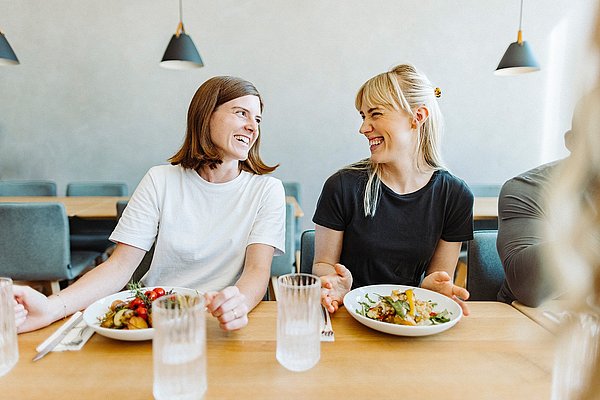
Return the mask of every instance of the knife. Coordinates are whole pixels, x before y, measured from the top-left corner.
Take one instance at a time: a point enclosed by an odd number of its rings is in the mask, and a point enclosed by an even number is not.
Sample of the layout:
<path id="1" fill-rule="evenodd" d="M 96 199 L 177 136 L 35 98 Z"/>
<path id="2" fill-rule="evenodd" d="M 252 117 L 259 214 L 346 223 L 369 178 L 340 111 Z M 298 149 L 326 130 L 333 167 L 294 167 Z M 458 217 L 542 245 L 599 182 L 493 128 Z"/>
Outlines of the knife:
<path id="1" fill-rule="evenodd" d="M 38 352 L 32 361 L 37 361 L 43 357 L 56 347 L 69 332 L 80 322 L 84 315 L 79 311 L 78 311 L 72 315 L 69 320 L 43 343 L 37 348 Z"/>

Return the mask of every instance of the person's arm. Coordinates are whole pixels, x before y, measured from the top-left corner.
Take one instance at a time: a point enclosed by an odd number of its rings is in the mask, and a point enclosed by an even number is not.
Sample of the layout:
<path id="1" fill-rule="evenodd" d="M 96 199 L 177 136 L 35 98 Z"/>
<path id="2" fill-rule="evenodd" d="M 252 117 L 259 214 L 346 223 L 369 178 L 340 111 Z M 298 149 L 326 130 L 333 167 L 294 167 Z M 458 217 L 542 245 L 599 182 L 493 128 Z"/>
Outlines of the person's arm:
<path id="1" fill-rule="evenodd" d="M 251 310 L 262 300 L 266 291 L 270 274 L 270 268 L 274 252 L 274 248 L 268 245 L 255 243 L 248 246 L 246 250 L 246 256 L 243 271 L 239 279 L 234 286 L 228 287 L 218 292 L 211 292 L 206 295 L 208 311 L 219 320 L 221 328 L 225 330 L 237 330 L 247 325 L 248 321 L 247 314 Z"/>
<path id="2" fill-rule="evenodd" d="M 73 284 L 63 290 L 57 295 L 46 296 L 28 287 L 15 286 L 14 294 L 15 300 L 25 308 L 27 315 L 24 321 L 19 320 L 18 330 L 20 333 L 34 330 L 44 327 L 57 320 L 80 310 L 84 309 L 98 299 L 117 292 L 125 286 L 144 255 L 146 251 L 125 244 L 119 243 L 109 259 L 84 275 Z"/>
<path id="3" fill-rule="evenodd" d="M 499 198 L 499 225 L 497 241 L 497 249 L 505 271 L 505 284 L 514 298 L 526 306 L 533 307 L 539 306 L 543 300 L 552 296 L 555 290 L 549 273 L 543 261 L 543 256 L 551 244 L 543 238 L 544 226 L 543 212 L 539 203 L 540 197 L 538 188 L 516 180 L 511 180 L 504 185 Z"/>
<path id="4" fill-rule="evenodd" d="M 460 251 L 461 242 L 448 242 L 440 239 L 437 245 L 427 270 L 426 275 L 421 284 L 421 287 L 438 292 L 453 299 L 460 305 L 463 310 L 464 315 L 469 315 L 469 310 L 464 300 L 468 299 L 469 295 L 467 290 L 454 284 L 452 279 L 457 263 Z"/>
<path id="5" fill-rule="evenodd" d="M 341 254 L 344 232 L 330 229 L 317 224 L 315 227 L 315 252 L 313 264 L 313 273 L 321 278 L 322 294 L 322 304 L 332 313 L 336 311 L 343 302 L 344 295 L 350 291 L 352 284 L 352 276 L 349 270 L 339 263 Z"/>

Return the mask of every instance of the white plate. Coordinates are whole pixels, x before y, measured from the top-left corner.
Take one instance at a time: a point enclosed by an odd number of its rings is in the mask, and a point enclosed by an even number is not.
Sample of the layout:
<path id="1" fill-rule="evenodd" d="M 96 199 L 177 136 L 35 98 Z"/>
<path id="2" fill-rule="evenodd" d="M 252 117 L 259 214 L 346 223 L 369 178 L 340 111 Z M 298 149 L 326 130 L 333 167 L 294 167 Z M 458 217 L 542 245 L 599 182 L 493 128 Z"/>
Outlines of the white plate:
<path id="1" fill-rule="evenodd" d="M 134 330 L 125 330 L 104 328 L 100 326 L 100 322 L 98 318 L 101 317 L 108 312 L 110 306 L 114 300 L 122 300 L 126 301 L 131 300 L 134 296 L 132 291 L 127 290 L 108 296 L 93 303 L 83 312 L 83 318 L 87 325 L 91 327 L 97 333 L 106 337 L 120 340 L 131 341 L 136 341 L 151 340 L 154 332 L 153 328 Z M 193 289 L 176 287 L 168 287 L 162 286 L 167 292 L 171 290 L 175 293 L 187 295 L 193 295 L 199 292 Z M 153 289 L 154 287 L 143 288 L 147 290 Z"/>
<path id="2" fill-rule="evenodd" d="M 462 310 L 456 302 L 449 298 L 441 294 L 426 289 L 415 287 L 399 285 L 371 285 L 357 288 L 349 292 L 344 298 L 344 305 L 349 313 L 358 321 L 366 326 L 379 331 L 390 334 L 404 336 L 423 336 L 435 334 L 445 331 L 455 325 L 462 317 Z M 358 301 L 366 301 L 365 294 L 368 294 L 371 299 L 377 301 L 378 297 L 374 294 L 385 296 L 389 296 L 393 290 L 405 291 L 412 288 L 417 299 L 425 301 L 430 300 L 438 304 L 433 310 L 440 312 L 445 309 L 450 312 L 450 321 L 445 323 L 425 326 L 413 326 L 401 325 L 374 320 L 358 314 L 356 310 L 363 309 Z"/>

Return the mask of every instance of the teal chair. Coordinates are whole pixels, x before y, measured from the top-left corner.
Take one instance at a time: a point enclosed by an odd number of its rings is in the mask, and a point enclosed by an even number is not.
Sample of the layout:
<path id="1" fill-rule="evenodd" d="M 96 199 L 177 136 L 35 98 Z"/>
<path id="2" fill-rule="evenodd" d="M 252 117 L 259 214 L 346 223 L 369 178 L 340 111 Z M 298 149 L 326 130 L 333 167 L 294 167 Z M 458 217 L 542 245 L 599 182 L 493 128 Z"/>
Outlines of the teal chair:
<path id="1" fill-rule="evenodd" d="M 51 290 L 54 294 L 60 290 L 59 282 L 63 283 L 75 279 L 87 269 L 96 266 L 96 259 L 102 253 L 90 251 L 71 251 L 69 243 L 69 228 L 67 215 L 63 204 L 57 203 L 0 203 L 0 276 L 6 276 L 19 281 L 42 281 L 50 284 Z"/>
<path id="2" fill-rule="evenodd" d="M 118 182 L 74 182 L 67 185 L 66 194 L 68 196 L 107 196 L 120 197 L 128 195 L 128 187 L 126 183 Z"/>
<path id="3" fill-rule="evenodd" d="M 285 254 L 280 256 L 273 257 L 271 268 L 271 276 L 278 276 L 294 272 L 295 268 L 294 266 L 295 262 L 295 252 L 296 248 L 295 243 L 295 231 L 296 219 L 294 213 L 294 205 L 290 203 L 286 203 L 285 250 Z"/>
<path id="4" fill-rule="evenodd" d="M 0 196 L 57 196 L 57 190 L 56 183 L 52 181 L 42 180 L 21 180 L 19 181 L 0 181 Z"/>
<path id="5" fill-rule="evenodd" d="M 315 236 L 315 230 L 311 229 L 303 232 L 301 236 L 300 259 L 300 272 L 305 273 L 312 274 L 312 270 L 314 258 Z"/>
<path id="6" fill-rule="evenodd" d="M 497 301 L 497 296 L 505 277 L 504 270 L 496 246 L 497 234 L 497 230 L 484 230 L 482 231 L 475 231 L 473 240 L 469 241 L 467 255 L 467 273 L 466 288 L 470 294 L 469 300 L 480 301 Z"/>
<path id="7" fill-rule="evenodd" d="M 284 190 L 286 196 L 293 196 L 301 207 L 301 187 L 300 183 L 296 182 L 283 182 Z M 301 223 L 300 218 L 296 218 L 294 235 L 295 241 L 295 248 L 298 249 L 300 248 L 300 238 L 302 231 Z"/>
<path id="8" fill-rule="evenodd" d="M 116 221 L 113 219 L 88 219 L 76 217 L 70 217 L 71 243 L 71 248 L 78 250 L 98 251 L 103 252 L 112 245 L 108 238 L 116 226 Z M 67 196 L 105 196 L 120 197 L 128 195 L 128 189 L 127 184 L 119 182 L 74 182 L 68 184 L 66 189 Z"/>
<path id="9" fill-rule="evenodd" d="M 139 282 L 147 272 L 149 270 L 152 260 L 155 249 L 155 245 L 153 245 L 149 251 L 145 255 L 131 277 L 130 282 L 135 283 Z M 125 199 L 117 202 L 116 206 L 117 208 L 117 222 L 121 217 L 128 203 Z"/>

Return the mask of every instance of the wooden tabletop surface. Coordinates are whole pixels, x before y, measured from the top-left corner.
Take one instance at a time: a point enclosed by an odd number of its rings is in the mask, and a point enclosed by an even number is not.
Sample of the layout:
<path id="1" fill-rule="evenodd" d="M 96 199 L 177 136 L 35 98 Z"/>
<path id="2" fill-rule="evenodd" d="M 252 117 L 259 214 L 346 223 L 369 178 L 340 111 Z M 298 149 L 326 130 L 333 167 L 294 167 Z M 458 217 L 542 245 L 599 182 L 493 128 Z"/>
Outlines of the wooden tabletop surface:
<path id="1" fill-rule="evenodd" d="M 20 196 L 16 197 L 0 196 L 0 202 L 59 202 L 65 205 L 66 212 L 69 217 L 92 218 L 116 218 L 117 214 L 116 206 L 116 202 L 120 200 L 128 200 L 128 197 L 119 197 L 97 196 L 88 197 L 72 196 L 63 197 L 55 196 Z M 294 204 L 295 210 L 295 216 L 299 218 L 304 215 L 303 211 L 297 201 L 293 196 L 287 196 L 286 201 Z"/>
<path id="2" fill-rule="evenodd" d="M 498 219 L 498 197 L 475 197 L 474 202 L 474 219 L 477 220 Z"/>
<path id="3" fill-rule="evenodd" d="M 68 196 L 63 197 L 55 196 L 30 196 L 8 197 L 0 196 L 0 202 L 60 202 L 65 206 L 66 212 L 68 217 L 93 218 L 116 218 L 117 214 L 116 205 L 117 201 L 122 200 L 128 200 L 128 197 L 90 196 L 92 197 Z"/>
<path id="4" fill-rule="evenodd" d="M 399 337 L 376 332 L 355 321 L 343 308 L 332 317 L 336 342 L 321 344 L 321 361 L 311 370 L 299 373 L 286 370 L 275 359 L 277 306 L 275 302 L 262 302 L 250 315 L 250 324 L 240 331 L 227 333 L 220 330 L 212 317 L 207 319 L 208 383 L 207 399 L 388 399 L 397 398 L 426 399 L 550 399 L 553 352 L 553 335 L 511 306 L 494 302 L 471 302 L 471 315 L 446 332 L 426 337 Z M 35 347 L 62 324 L 58 322 L 42 330 L 19 335 L 20 361 L 12 371 L 0 379 L 0 392 L 5 399 L 152 399 L 152 342 L 126 342 L 109 339 L 95 334 L 81 351 L 53 353 L 34 363 Z"/>

